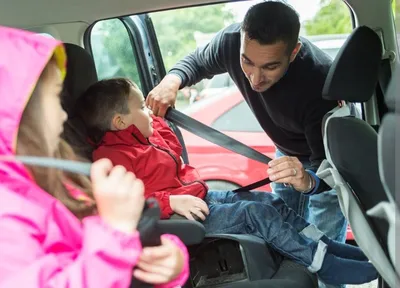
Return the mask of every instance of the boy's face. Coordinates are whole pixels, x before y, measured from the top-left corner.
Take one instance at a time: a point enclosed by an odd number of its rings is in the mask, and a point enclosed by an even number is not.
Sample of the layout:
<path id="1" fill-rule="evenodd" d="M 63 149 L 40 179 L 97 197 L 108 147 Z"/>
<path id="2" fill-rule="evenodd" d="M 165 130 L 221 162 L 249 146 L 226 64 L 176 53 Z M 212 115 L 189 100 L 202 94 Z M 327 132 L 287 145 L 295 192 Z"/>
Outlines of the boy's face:
<path id="1" fill-rule="evenodd" d="M 141 91 L 134 87 L 132 87 L 130 96 L 127 103 L 130 113 L 128 114 L 118 114 L 114 117 L 113 121 L 113 125 L 116 130 L 122 130 L 127 128 L 132 125 L 135 125 L 145 138 L 150 137 L 153 133 L 153 129 L 152 124 L 153 120 L 151 116 L 153 112 L 145 106 L 145 101 Z"/>

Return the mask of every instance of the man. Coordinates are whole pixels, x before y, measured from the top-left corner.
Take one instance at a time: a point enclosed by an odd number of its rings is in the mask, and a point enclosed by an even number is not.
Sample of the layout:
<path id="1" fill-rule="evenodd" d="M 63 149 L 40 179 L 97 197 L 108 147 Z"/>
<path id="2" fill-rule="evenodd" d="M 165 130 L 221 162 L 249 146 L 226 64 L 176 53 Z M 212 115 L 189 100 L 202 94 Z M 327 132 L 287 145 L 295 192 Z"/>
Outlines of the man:
<path id="1" fill-rule="evenodd" d="M 276 159 L 270 162 L 268 172 L 273 184 L 273 190 L 293 209 L 333 239 L 344 242 L 347 225 L 339 206 L 336 193 L 314 174 L 325 157 L 322 136 L 322 120 L 324 115 L 338 105 L 337 102 L 322 100 L 321 92 L 331 63 L 330 58 L 307 40 L 299 37 L 300 23 L 298 15 L 292 8 L 282 2 L 262 2 L 250 8 L 242 24 L 234 24 L 222 30 L 203 48 L 199 48 L 176 64 L 162 81 L 149 93 L 146 102 L 156 116 L 164 116 L 168 107 L 174 105 L 178 90 L 218 74 L 228 72 L 265 131 L 274 142 L 277 148 Z"/>

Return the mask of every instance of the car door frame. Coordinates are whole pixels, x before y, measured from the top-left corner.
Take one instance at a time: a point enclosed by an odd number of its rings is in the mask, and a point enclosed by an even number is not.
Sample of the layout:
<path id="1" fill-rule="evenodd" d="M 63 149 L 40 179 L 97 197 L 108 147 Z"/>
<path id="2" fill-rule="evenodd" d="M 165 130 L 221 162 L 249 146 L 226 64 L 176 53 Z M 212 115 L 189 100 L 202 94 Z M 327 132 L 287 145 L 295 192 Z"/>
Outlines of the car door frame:
<path id="1" fill-rule="evenodd" d="M 131 38 L 139 38 L 140 40 L 133 44 L 131 40 L 132 49 L 140 51 L 141 57 L 136 60 L 141 62 L 139 73 L 145 75 L 149 80 L 143 88 L 143 92 L 146 97 L 151 90 L 160 83 L 166 74 L 166 70 L 164 64 L 156 33 L 150 16 L 146 13 L 139 15 L 124 17 L 122 19 L 127 28 Z M 181 144 L 183 149 L 182 154 L 183 161 L 187 164 L 189 163 L 189 159 L 185 143 L 181 131 L 174 123 L 167 121 L 169 125 L 176 135 Z M 140 47 L 135 46 L 140 44 Z"/>

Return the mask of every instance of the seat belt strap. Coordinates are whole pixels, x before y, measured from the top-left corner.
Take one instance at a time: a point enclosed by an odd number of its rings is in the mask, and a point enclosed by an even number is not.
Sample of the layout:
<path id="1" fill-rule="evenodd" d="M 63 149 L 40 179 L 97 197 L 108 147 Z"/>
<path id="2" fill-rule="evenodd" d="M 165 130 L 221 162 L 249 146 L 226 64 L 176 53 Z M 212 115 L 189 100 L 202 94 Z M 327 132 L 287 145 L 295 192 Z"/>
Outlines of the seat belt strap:
<path id="1" fill-rule="evenodd" d="M 251 159 L 267 165 L 272 159 L 256 150 L 224 134 L 219 131 L 200 122 L 171 107 L 167 111 L 165 118 L 169 121 L 182 128 L 200 137 L 226 149 Z M 237 189 L 233 192 L 237 192 L 253 190 L 261 186 L 271 183 L 270 178 L 266 178 Z"/>
<path id="2" fill-rule="evenodd" d="M 192 118 L 173 108 L 169 108 L 165 117 L 168 120 L 180 127 L 200 137 L 226 149 L 267 165 L 272 159 L 265 155 L 250 147 Z M 74 173 L 84 174 L 82 175 L 90 176 L 90 172 L 91 164 L 65 160 L 41 157 L 17 156 L 10 157 L 8 156 L 0 156 L 0 161 L 17 161 L 25 164 L 46 167 L 51 167 Z M 264 185 L 271 183 L 270 178 L 266 178 L 237 189 L 234 192 L 248 191 L 253 190 Z"/>

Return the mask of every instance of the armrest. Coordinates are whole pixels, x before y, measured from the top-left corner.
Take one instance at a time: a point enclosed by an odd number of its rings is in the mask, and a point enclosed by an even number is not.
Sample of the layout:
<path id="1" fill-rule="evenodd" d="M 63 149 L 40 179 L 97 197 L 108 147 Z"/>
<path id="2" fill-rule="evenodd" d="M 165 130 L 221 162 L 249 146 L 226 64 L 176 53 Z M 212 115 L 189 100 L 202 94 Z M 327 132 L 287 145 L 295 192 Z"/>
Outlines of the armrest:
<path id="1" fill-rule="evenodd" d="M 178 220 L 171 219 L 167 220 L 158 220 L 158 228 L 161 234 L 173 234 L 179 237 L 185 245 L 191 245 L 198 244 L 202 242 L 205 236 L 205 230 L 204 226 L 200 223 L 196 221 L 186 220 L 188 219 L 182 220 Z"/>

